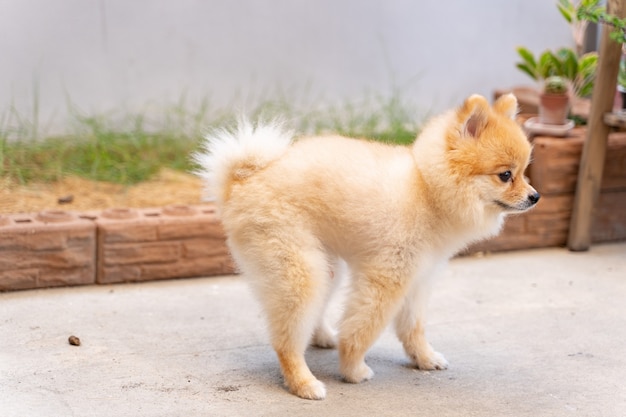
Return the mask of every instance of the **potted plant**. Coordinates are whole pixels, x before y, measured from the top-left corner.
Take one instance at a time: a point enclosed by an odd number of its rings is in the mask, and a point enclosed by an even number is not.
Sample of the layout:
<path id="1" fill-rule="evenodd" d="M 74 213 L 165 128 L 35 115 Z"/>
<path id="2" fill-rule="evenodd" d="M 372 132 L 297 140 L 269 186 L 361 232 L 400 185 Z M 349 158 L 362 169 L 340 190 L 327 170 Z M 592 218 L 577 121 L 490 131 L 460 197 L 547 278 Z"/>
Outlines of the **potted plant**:
<path id="1" fill-rule="evenodd" d="M 517 68 L 526 74 L 534 80 L 540 82 L 551 76 L 559 76 L 565 79 L 570 85 L 571 91 L 574 96 L 581 98 L 589 96 L 593 89 L 598 59 L 597 52 L 591 52 L 578 57 L 574 51 L 570 48 L 560 48 L 555 52 L 547 50 L 536 58 L 532 52 L 526 48 L 520 46 L 516 49 L 522 61 L 516 64 Z"/>
<path id="2" fill-rule="evenodd" d="M 549 125 L 566 125 L 570 104 L 568 86 L 566 80 L 560 76 L 551 76 L 545 79 L 542 92 L 540 95 L 539 118 L 541 123 Z"/>

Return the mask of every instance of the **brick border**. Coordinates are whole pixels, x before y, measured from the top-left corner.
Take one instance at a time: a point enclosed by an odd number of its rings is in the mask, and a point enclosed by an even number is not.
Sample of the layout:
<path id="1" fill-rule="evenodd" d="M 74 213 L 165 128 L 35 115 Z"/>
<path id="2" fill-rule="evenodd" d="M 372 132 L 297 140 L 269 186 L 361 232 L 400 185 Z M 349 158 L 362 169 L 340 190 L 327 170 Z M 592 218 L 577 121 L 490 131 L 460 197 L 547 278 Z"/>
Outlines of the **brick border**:
<path id="1" fill-rule="evenodd" d="M 0 290 L 30 289 L 57 286 L 114 283 L 231 274 L 236 270 L 228 253 L 224 234 L 213 205 L 201 205 L 195 206 L 175 205 L 162 208 L 128 209 L 121 208 L 81 213 L 57 210 L 44 211 L 32 214 L 19 214 L 0 216 Z"/>
<path id="2" fill-rule="evenodd" d="M 74 213 L 57 210 L 51 210 L 33 214 L 21 214 L 0 216 L 0 290 L 28 289 L 55 286 L 88 284 L 95 282 L 96 225 L 91 221 L 80 217 Z"/>

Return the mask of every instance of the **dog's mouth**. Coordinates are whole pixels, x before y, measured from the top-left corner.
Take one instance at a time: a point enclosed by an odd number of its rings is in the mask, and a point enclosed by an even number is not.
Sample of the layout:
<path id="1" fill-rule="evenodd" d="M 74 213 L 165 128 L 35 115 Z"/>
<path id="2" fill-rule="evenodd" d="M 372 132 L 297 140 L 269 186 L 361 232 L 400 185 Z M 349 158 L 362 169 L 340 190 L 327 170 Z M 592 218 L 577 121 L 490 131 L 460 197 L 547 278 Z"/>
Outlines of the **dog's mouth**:
<path id="1" fill-rule="evenodd" d="M 520 212 L 528 210 L 533 205 L 528 203 L 527 203 L 516 206 L 510 205 L 499 200 L 494 200 L 494 203 L 504 210 L 506 211 L 515 212 Z"/>

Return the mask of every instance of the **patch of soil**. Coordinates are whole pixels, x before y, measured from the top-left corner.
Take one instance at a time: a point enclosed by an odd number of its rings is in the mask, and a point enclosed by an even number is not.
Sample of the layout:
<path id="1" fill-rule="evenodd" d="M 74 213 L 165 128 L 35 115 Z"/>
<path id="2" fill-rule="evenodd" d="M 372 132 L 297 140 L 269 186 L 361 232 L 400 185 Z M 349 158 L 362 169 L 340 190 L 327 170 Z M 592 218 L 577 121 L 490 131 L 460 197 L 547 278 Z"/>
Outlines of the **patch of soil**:
<path id="1" fill-rule="evenodd" d="M 199 204 L 203 202 L 203 183 L 199 178 L 193 175 L 167 169 L 163 169 L 154 179 L 132 186 L 127 186 L 103 182 L 97 182 L 77 177 L 68 177 L 56 183 L 35 183 L 24 186 L 14 184 L 4 179 L 0 179 L 0 214 L 25 213 L 37 212 L 48 209 L 59 209 L 71 211 L 77 211 L 100 210 L 115 207 L 137 208 L 166 206 L 173 204 Z"/>

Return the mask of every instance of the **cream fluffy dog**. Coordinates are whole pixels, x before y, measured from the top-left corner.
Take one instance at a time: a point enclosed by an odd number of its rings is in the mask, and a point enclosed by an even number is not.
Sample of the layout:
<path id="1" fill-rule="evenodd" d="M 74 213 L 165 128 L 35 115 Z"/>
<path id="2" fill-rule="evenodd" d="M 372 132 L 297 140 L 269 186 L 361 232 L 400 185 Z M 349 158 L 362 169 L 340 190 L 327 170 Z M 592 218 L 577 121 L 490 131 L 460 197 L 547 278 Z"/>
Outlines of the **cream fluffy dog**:
<path id="1" fill-rule="evenodd" d="M 530 159 L 531 145 L 514 119 L 518 103 L 513 95 L 502 96 L 491 108 L 484 97 L 473 95 L 462 106 L 430 121 L 411 147 L 395 146 L 337 136 L 309 137 L 296 140 L 277 123 L 255 126 L 242 122 L 236 131 L 218 131 L 206 138 L 206 151 L 196 155 L 219 207 L 229 246 L 238 265 L 249 279 L 267 315 L 270 335 L 288 389 L 300 397 L 320 400 L 326 396 L 325 386 L 311 373 L 303 354 L 309 342 L 331 348 L 336 344 L 334 332 L 324 324 L 323 311 L 337 281 L 332 274 L 338 259 L 344 259 L 350 269 L 350 289 L 338 337 L 341 375 L 349 382 L 357 383 L 372 378 L 373 372 L 364 361 L 366 352 L 390 320 L 395 319 L 396 332 L 413 364 L 421 370 L 445 369 L 448 361 L 427 342 L 424 331 L 426 302 L 432 273 L 468 243 L 497 234 L 507 213 L 524 212 L 536 203 L 540 197 L 523 176 Z"/>

